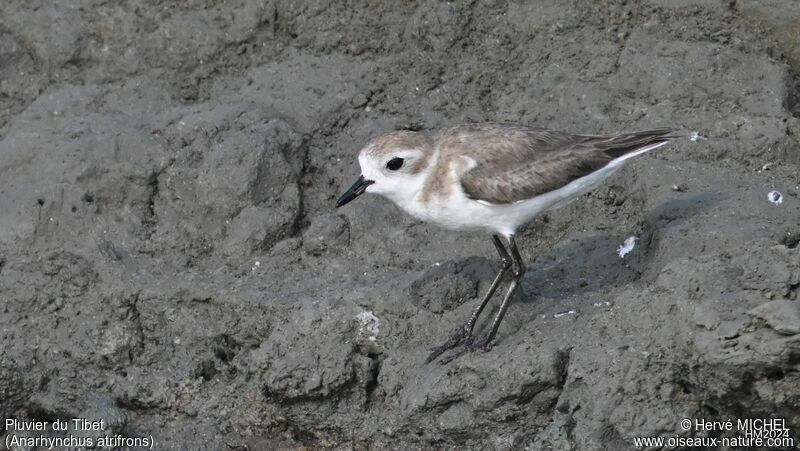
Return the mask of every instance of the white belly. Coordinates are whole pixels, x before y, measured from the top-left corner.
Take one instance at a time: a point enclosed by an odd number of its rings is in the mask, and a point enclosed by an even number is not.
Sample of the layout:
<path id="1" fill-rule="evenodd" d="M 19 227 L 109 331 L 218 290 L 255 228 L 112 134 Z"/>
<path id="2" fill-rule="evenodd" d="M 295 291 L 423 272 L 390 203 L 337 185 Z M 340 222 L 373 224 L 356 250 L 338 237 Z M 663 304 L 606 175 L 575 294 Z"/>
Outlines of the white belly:
<path id="1" fill-rule="evenodd" d="M 609 165 L 584 177 L 577 179 L 561 188 L 529 199 L 509 204 L 495 204 L 469 199 L 460 188 L 452 190 L 449 197 L 436 197 L 424 203 L 416 199 L 404 208 L 411 215 L 421 220 L 431 222 L 451 230 L 485 230 L 507 236 L 513 235 L 519 227 L 543 212 L 563 206 L 596 187 L 622 166 L 610 164 Z"/>

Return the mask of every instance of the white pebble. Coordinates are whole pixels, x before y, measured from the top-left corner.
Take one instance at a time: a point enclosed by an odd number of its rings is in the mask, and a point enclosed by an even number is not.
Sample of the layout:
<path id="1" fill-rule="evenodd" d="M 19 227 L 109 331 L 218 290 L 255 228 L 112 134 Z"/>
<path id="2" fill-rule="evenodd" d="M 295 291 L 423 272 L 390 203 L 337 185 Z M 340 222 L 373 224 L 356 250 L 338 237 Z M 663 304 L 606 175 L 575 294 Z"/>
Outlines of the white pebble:
<path id="1" fill-rule="evenodd" d="M 768 193 L 768 200 L 772 203 L 778 205 L 782 203 L 783 201 L 783 196 L 780 192 L 776 191 L 772 191 Z"/>
<path id="2" fill-rule="evenodd" d="M 693 142 L 695 142 L 706 139 L 707 138 L 700 133 L 701 132 L 695 131 L 691 131 L 689 139 Z"/>
<path id="3" fill-rule="evenodd" d="M 634 236 L 631 236 L 624 241 L 623 244 L 618 247 L 617 252 L 620 257 L 623 258 L 630 252 L 634 249 L 635 243 L 638 238 Z"/>

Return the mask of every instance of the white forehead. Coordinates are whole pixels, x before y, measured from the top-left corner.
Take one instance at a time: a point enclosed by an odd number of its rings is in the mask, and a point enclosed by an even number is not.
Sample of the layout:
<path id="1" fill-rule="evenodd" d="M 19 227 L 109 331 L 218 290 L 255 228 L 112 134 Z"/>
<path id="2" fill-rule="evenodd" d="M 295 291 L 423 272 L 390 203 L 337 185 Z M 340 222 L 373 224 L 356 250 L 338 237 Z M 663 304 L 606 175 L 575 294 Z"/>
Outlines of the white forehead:
<path id="1" fill-rule="evenodd" d="M 359 164 L 362 169 L 362 170 L 368 166 L 367 162 L 368 162 L 369 154 L 365 151 L 361 151 L 359 154 L 358 159 Z"/>

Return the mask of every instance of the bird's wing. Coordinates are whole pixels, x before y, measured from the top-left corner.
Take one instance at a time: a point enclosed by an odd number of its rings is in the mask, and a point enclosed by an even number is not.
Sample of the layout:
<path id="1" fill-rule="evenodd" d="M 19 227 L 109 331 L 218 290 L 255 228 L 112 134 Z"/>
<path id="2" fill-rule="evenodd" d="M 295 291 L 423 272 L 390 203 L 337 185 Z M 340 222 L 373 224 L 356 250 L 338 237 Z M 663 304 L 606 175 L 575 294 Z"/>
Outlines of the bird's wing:
<path id="1" fill-rule="evenodd" d="M 602 168 L 615 159 L 647 146 L 668 141 L 670 129 L 660 129 L 614 136 L 575 135 L 546 129 L 500 124 L 483 124 L 457 127 L 443 131 L 439 139 L 443 152 L 458 150 L 474 161 L 469 170 L 461 174 L 460 181 L 464 193 L 470 198 L 494 204 L 506 204 L 528 199 L 561 188 L 572 181 Z"/>

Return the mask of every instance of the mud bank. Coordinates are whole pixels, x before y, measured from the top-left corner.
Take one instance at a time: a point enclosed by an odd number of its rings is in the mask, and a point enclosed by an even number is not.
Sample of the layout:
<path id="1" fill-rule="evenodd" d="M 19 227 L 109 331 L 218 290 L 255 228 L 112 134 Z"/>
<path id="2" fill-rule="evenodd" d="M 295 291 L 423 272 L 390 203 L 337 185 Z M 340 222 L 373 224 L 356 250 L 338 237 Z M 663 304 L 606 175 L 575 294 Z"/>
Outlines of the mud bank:
<path id="1" fill-rule="evenodd" d="M 152 437 L 157 449 L 262 449 L 306 446 L 332 448 L 632 449 L 634 437 L 692 435 L 680 429 L 679 419 L 782 417 L 794 434 L 800 431 L 800 105 L 799 8 L 795 1 L 550 1 L 386 2 L 270 1 L 188 2 L 10 1 L 0 6 L 0 412 L 4 418 L 106 420 L 105 433 Z M 482 234 L 453 234 L 413 220 L 380 198 L 366 196 L 338 211 L 333 202 L 357 174 L 355 152 L 372 136 L 397 128 L 428 129 L 466 121 L 516 121 L 591 134 L 673 125 L 687 138 L 633 161 L 596 193 L 534 221 L 518 238 L 529 262 L 524 301 L 513 304 L 492 352 L 467 354 L 446 365 L 423 364 L 429 348 L 447 339 L 491 282 L 497 259 L 490 241 Z M 616 248 L 631 235 L 639 238 L 632 252 L 620 259 Z M 767 192 L 780 191 L 782 204 L 769 202 Z"/>

